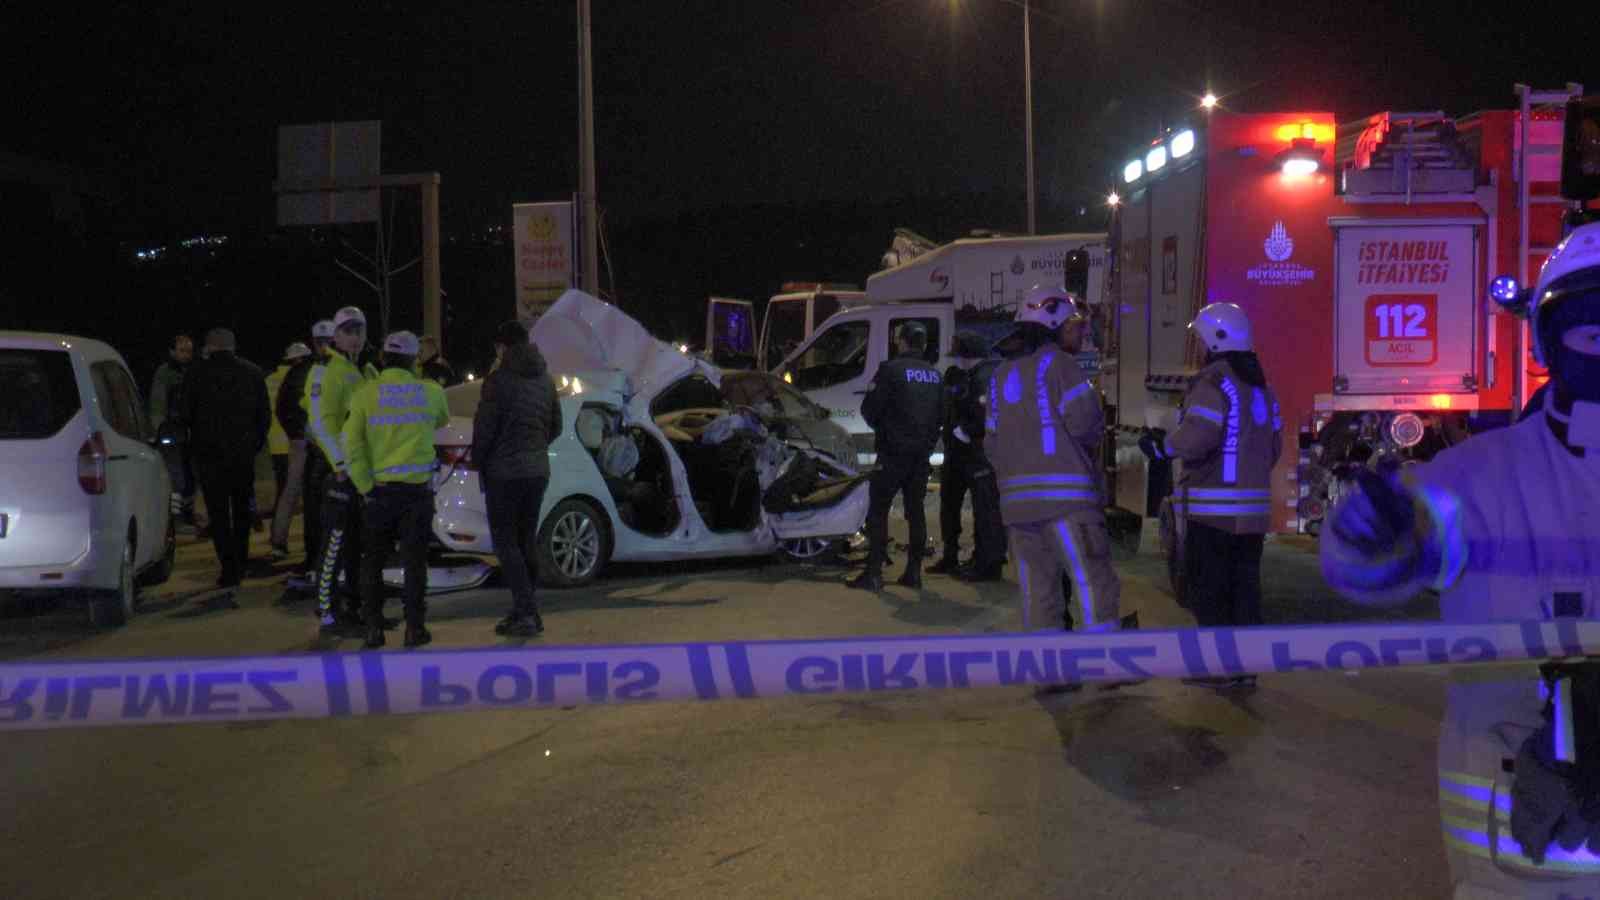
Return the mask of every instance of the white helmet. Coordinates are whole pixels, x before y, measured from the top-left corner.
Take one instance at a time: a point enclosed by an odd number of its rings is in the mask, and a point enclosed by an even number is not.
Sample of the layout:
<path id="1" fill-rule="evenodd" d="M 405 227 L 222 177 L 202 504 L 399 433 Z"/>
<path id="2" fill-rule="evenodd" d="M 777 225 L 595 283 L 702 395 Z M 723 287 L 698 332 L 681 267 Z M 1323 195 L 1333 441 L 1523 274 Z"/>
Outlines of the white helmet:
<path id="1" fill-rule="evenodd" d="M 301 359 L 312 355 L 312 351 L 304 342 L 293 342 L 286 348 L 283 359 L 291 361 Z"/>
<path id="2" fill-rule="evenodd" d="M 1058 285 L 1038 284 L 1028 291 L 1014 318 L 1017 323 L 1029 322 L 1041 325 L 1053 331 L 1068 321 L 1087 321 L 1089 317 L 1088 307 L 1080 298 Z"/>
<path id="3" fill-rule="evenodd" d="M 335 333 L 335 325 L 332 319 L 317 320 L 313 325 L 311 331 L 313 339 L 329 340 L 331 341 Z"/>
<path id="4" fill-rule="evenodd" d="M 1233 302 L 1210 303 L 1201 309 L 1188 327 L 1211 353 L 1234 352 L 1250 352 L 1253 348 L 1250 323 L 1243 309 Z"/>
<path id="5" fill-rule="evenodd" d="M 1600 222 L 1578 227 L 1560 243 L 1542 266 L 1532 298 L 1534 305 L 1531 317 L 1533 326 L 1535 359 L 1543 366 L 1550 366 L 1552 349 L 1561 337 L 1554 320 L 1555 313 L 1570 300 L 1589 297 L 1596 306 L 1595 317 L 1600 319 Z"/>
<path id="6" fill-rule="evenodd" d="M 337 310 L 333 321 L 336 329 L 341 328 L 351 322 L 358 322 L 364 329 L 367 323 L 365 315 L 358 307 L 348 306 Z"/>

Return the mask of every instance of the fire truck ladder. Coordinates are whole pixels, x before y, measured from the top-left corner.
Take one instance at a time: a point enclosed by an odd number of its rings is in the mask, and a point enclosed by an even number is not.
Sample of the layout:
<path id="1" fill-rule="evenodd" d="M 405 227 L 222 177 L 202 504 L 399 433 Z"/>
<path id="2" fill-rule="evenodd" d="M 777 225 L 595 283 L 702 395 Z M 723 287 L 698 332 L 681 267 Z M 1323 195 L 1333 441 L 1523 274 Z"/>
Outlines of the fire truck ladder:
<path id="1" fill-rule="evenodd" d="M 1566 201 L 1557 194 L 1534 193 L 1532 186 L 1536 181 L 1553 180 L 1559 182 L 1559 174 L 1553 179 L 1535 179 L 1535 168 L 1548 169 L 1548 165 L 1539 165 L 1548 157 L 1555 156 L 1555 169 L 1559 172 L 1561 148 L 1560 129 L 1555 129 L 1556 140 L 1535 142 L 1533 123 L 1535 119 L 1560 119 L 1568 102 L 1583 97 L 1583 85 L 1569 82 L 1563 91 L 1538 91 L 1519 83 L 1513 88 L 1519 100 L 1518 137 L 1513 169 L 1516 174 L 1519 217 L 1518 279 L 1520 284 L 1529 286 L 1535 257 L 1541 261 L 1554 251 L 1554 246 L 1531 246 L 1530 211 L 1533 204 L 1565 205 Z M 1519 412 L 1527 399 L 1527 356 L 1529 344 L 1528 322 L 1524 321 L 1518 331 L 1512 392 L 1512 409 Z"/>

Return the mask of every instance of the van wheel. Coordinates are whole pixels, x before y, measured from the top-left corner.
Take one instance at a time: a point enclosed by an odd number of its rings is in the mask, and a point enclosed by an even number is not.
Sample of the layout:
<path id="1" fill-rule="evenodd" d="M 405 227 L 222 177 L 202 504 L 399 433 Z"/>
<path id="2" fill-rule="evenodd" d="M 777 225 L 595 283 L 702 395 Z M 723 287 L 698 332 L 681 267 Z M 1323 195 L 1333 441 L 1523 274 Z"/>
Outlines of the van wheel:
<path id="1" fill-rule="evenodd" d="M 134 568 L 134 544 L 129 540 L 124 543 L 118 570 L 118 586 L 112 590 L 98 592 L 89 602 L 89 612 L 91 624 L 100 628 L 119 627 L 124 625 L 132 618 L 137 589 Z"/>
<path id="2" fill-rule="evenodd" d="M 166 583 L 170 578 L 175 568 L 176 538 L 176 530 L 175 519 L 170 516 L 164 545 L 163 556 L 139 577 L 139 585 L 143 587 L 153 587 Z"/>
<path id="3" fill-rule="evenodd" d="M 537 538 L 536 556 L 540 581 L 552 587 L 569 588 L 582 586 L 594 580 L 609 559 L 611 540 L 609 524 L 604 515 L 586 500 L 571 498 L 561 502 L 552 510 Z"/>

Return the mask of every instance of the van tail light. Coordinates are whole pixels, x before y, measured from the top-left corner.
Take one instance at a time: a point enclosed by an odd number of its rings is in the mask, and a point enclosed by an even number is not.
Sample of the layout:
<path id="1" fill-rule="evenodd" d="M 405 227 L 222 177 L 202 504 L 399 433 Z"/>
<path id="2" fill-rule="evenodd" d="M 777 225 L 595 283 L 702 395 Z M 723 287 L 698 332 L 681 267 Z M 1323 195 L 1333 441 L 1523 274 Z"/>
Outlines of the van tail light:
<path id="1" fill-rule="evenodd" d="M 458 445 L 438 445 L 436 449 L 436 455 L 442 469 L 458 468 L 467 471 L 475 471 L 476 467 L 471 458 L 470 446 Z"/>
<path id="2" fill-rule="evenodd" d="M 102 434 L 95 431 L 79 448 L 77 458 L 77 475 L 80 486 L 86 494 L 97 495 L 105 493 L 107 486 L 107 462 L 108 454 Z"/>

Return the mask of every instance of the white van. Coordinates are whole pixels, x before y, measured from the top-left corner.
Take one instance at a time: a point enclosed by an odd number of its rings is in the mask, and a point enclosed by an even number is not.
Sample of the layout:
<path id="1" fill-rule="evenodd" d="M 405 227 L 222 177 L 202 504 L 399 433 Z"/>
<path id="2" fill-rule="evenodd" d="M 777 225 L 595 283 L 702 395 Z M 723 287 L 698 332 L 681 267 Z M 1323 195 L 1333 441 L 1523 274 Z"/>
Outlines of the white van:
<path id="1" fill-rule="evenodd" d="M 756 358 L 824 408 L 851 434 L 859 466 L 875 463 L 874 434 L 860 414 L 861 402 L 880 364 L 892 357 L 893 334 L 903 324 L 914 321 L 923 325 L 929 337 L 927 360 L 942 370 L 954 362 L 950 352 L 956 330 L 989 330 L 1008 321 L 1027 289 L 1044 282 L 1064 283 L 1096 308 L 1103 301 L 1107 266 L 1105 233 L 961 239 L 869 277 L 864 294 L 842 294 L 837 310 L 815 324 L 810 318 L 826 301 L 818 300 L 822 293 L 806 298 L 805 317 L 798 317 L 801 297 L 775 297 L 769 305 Z M 708 317 L 708 330 L 726 319 L 738 301 L 714 301 Z M 788 353 L 779 353 L 790 333 L 805 330 L 807 335 Z M 1086 370 L 1098 371 L 1098 351 L 1079 358 Z M 934 454 L 934 465 L 942 463 L 942 453 Z M 806 328 L 790 326 L 791 319 Z"/>

